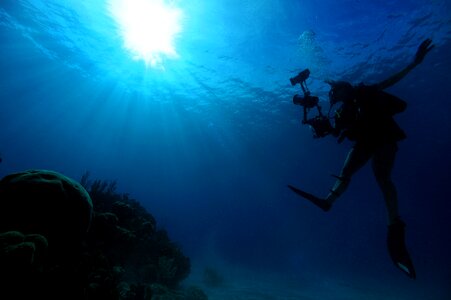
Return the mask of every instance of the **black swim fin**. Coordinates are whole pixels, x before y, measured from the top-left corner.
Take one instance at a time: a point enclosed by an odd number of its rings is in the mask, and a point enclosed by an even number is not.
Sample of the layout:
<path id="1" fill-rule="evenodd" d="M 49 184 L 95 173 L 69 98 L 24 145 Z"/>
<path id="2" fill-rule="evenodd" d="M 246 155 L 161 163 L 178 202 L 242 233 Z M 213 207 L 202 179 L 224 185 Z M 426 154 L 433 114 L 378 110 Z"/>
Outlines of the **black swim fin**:
<path id="1" fill-rule="evenodd" d="M 287 186 L 294 192 L 300 196 L 308 200 L 312 203 L 320 208 L 324 211 L 329 211 L 331 207 L 331 204 L 326 201 L 327 200 L 322 199 L 311 194 L 301 190 L 293 186 L 289 185 Z"/>
<path id="2" fill-rule="evenodd" d="M 414 267 L 411 259 L 406 247 L 405 242 L 405 224 L 402 220 L 398 218 L 395 223 L 388 226 L 387 243 L 389 253 L 391 258 L 396 266 L 400 269 L 408 276 L 413 279 L 415 279 L 416 275 Z"/>

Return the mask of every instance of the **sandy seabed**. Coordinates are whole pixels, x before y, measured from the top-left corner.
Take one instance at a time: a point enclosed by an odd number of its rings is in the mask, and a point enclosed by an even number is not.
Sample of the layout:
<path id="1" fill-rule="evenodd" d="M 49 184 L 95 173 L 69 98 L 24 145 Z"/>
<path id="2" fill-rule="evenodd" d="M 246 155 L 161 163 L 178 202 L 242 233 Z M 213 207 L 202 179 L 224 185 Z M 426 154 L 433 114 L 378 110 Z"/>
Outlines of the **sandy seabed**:
<path id="1" fill-rule="evenodd" d="M 319 275 L 309 276 L 309 274 L 290 276 L 280 273 L 271 273 L 241 269 L 237 267 L 229 267 L 217 269 L 223 276 L 223 281 L 220 285 L 212 286 L 206 285 L 202 268 L 197 268 L 193 263 L 193 270 L 189 278 L 183 284 L 195 285 L 201 288 L 208 296 L 208 300 L 364 300 L 446 300 L 451 299 L 451 287 L 443 285 L 435 286 L 428 286 L 420 280 L 412 280 L 401 276 L 399 280 L 403 284 L 398 284 L 389 278 L 376 279 L 353 275 L 339 278 L 333 278 Z"/>

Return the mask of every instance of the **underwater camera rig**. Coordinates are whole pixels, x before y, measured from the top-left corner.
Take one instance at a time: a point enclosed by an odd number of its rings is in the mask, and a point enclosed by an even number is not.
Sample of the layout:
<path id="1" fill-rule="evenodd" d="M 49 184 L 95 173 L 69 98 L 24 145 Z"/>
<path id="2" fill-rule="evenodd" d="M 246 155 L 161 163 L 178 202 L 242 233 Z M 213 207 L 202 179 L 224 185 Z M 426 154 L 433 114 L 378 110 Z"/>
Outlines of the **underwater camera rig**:
<path id="1" fill-rule="evenodd" d="M 312 130 L 314 138 L 324 137 L 332 132 L 333 128 L 328 117 L 322 114 L 321 110 L 321 106 L 319 106 L 319 98 L 316 96 L 312 96 L 306 84 L 306 80 L 307 80 L 310 74 L 309 69 L 305 69 L 293 78 L 290 78 L 291 85 L 294 86 L 299 83 L 301 86 L 303 92 L 303 96 L 296 93 L 293 98 L 293 104 L 303 106 L 303 117 L 302 124 L 308 124 Z M 309 119 L 308 116 L 309 110 L 316 107 L 318 111 L 318 115 Z"/>

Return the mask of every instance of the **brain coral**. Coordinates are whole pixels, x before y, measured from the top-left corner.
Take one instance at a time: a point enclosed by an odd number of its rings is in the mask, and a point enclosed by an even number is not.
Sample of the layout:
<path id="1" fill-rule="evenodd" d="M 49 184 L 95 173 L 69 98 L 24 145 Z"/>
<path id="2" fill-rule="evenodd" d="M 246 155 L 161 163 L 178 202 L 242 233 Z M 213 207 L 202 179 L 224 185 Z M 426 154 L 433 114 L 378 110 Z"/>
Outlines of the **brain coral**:
<path id="1" fill-rule="evenodd" d="M 77 182 L 57 172 L 46 170 L 29 170 L 8 175 L 0 181 L 0 233 L 13 230 L 22 232 L 26 234 L 41 234 L 49 241 L 49 251 L 53 255 L 63 254 L 67 256 L 69 252 L 78 248 L 90 226 L 93 210 L 91 198 L 85 189 Z"/>

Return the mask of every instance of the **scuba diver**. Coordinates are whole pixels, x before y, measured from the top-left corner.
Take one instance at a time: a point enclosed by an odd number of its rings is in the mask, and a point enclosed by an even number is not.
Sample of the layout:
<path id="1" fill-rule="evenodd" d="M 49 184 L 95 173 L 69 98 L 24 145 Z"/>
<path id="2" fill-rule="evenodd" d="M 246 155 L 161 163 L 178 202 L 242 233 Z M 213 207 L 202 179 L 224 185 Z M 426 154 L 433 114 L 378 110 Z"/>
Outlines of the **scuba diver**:
<path id="1" fill-rule="evenodd" d="M 422 62 L 426 55 L 434 46 L 431 39 L 426 39 L 419 46 L 414 59 L 407 67 L 382 82 L 372 85 L 359 84 L 355 86 L 346 81 L 326 81 L 331 87 L 329 94 L 330 105 L 341 104 L 334 114 L 334 127 L 330 123 L 329 118 L 323 115 L 318 104 L 317 97 L 311 96 L 305 85 L 309 72 L 308 68 L 290 80 L 293 85 L 300 83 L 304 93 L 304 97 L 297 95 L 293 98 L 293 102 L 304 107 L 304 118 L 303 123 L 310 125 L 314 133 L 314 137 L 322 137 L 330 134 L 338 138 L 338 142 L 342 142 L 346 138 L 354 143 L 347 156 L 339 176 L 335 176 L 336 181 L 326 198 L 320 198 L 299 189 L 291 185 L 287 185 L 291 190 L 313 203 L 324 211 L 329 211 L 338 197 L 345 192 L 354 174 L 370 160 L 372 160 L 372 168 L 377 182 L 383 194 L 388 215 L 388 226 L 387 243 L 389 254 L 395 265 L 411 278 L 416 278 L 414 267 L 404 242 L 405 224 L 399 214 L 396 188 L 391 178 L 391 173 L 398 148 L 398 143 L 407 136 L 394 120 L 393 115 L 404 111 L 407 106 L 406 102 L 391 94 L 384 92 L 386 88 L 390 87 L 401 80 L 413 69 Z M 311 119 L 307 119 L 307 110 L 316 106 L 320 115 Z"/>

